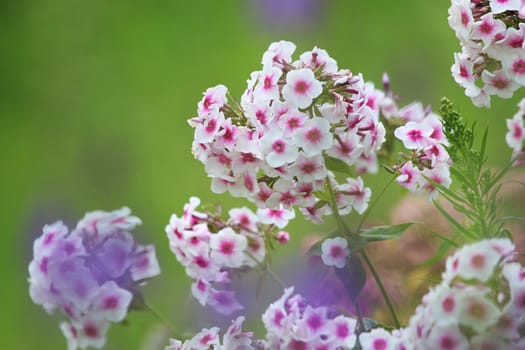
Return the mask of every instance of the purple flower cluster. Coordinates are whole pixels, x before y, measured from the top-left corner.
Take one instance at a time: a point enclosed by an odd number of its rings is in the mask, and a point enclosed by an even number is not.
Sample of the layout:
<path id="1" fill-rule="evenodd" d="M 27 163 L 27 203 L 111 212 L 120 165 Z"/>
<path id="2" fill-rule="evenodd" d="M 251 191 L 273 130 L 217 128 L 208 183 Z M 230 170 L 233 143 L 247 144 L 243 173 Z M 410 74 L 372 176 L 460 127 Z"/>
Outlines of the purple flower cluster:
<path id="1" fill-rule="evenodd" d="M 33 243 L 33 259 L 29 266 L 30 296 L 35 303 L 43 306 L 48 313 L 59 310 L 70 319 L 60 325 L 68 343 L 68 349 L 85 348 L 89 346 L 101 348 L 104 344 L 106 332 L 111 322 L 120 322 L 125 318 L 129 306 L 139 285 L 160 272 L 153 246 L 143 246 L 135 242 L 129 231 L 141 223 L 140 219 L 131 215 L 128 207 L 112 212 L 97 211 L 89 213 L 78 223 L 76 228 L 70 232 L 62 222 L 44 226 L 42 235 Z"/>
<path id="2" fill-rule="evenodd" d="M 297 294 L 293 295 L 293 288 L 289 288 L 284 291 L 283 296 L 269 306 L 262 316 L 263 323 L 267 332 L 265 340 L 254 340 L 251 333 L 241 333 L 242 316 L 236 319 L 225 334 L 222 346 L 220 343 L 219 330 L 217 326 L 210 329 L 204 329 L 183 344 L 178 340 L 170 339 L 170 345 L 165 350 L 206 350 L 210 349 L 221 350 L 241 349 L 245 350 L 308 349 L 324 350 L 335 349 L 350 349 L 354 347 L 357 338 L 355 332 L 356 320 L 342 315 L 333 318 L 328 309 L 324 307 L 311 307 L 304 298 Z"/>
<path id="3" fill-rule="evenodd" d="M 237 300 L 234 292 L 229 288 L 231 271 L 252 268 L 265 262 L 267 244 L 271 239 L 281 243 L 287 242 L 288 234 L 284 231 L 277 231 L 287 225 L 288 221 L 294 217 L 293 212 L 285 209 L 259 209 L 256 214 L 246 207 L 230 209 L 228 219 L 224 220 L 220 217 L 220 213 L 200 212 L 196 210 L 200 203 L 198 197 L 192 197 L 184 207 L 183 215 L 179 217 L 174 214 L 166 228 L 166 232 L 170 243 L 170 248 L 178 260 L 185 268 L 187 275 L 196 280 L 192 286 L 192 293 L 201 305 L 211 305 L 218 313 L 229 314 L 244 308 Z"/>

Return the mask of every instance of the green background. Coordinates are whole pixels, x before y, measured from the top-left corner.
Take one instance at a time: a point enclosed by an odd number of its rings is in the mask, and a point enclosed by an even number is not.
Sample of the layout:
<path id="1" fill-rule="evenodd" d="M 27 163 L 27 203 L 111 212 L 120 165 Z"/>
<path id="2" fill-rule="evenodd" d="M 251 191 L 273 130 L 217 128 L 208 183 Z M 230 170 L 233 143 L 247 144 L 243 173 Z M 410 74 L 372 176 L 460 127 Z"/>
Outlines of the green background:
<path id="1" fill-rule="evenodd" d="M 402 97 L 401 104 L 417 100 L 438 107 L 440 98 L 445 95 L 452 99 L 466 116 L 479 121 L 480 126 L 490 125 L 490 165 L 503 165 L 511 155 L 504 143 L 505 119 L 515 113 L 518 97 L 508 100 L 494 100 L 491 110 L 475 108 L 449 75 L 454 52 L 459 50 L 459 44 L 447 23 L 448 1 L 359 1 L 315 0 L 315 13 L 302 22 L 289 20 L 287 25 L 270 21 L 255 0 L 238 1 L 114 0 L 18 0 L 0 2 L 0 196 L 1 329 L 3 349 L 65 349 L 65 341 L 58 327 L 59 316 L 50 317 L 28 297 L 27 266 L 31 259 L 33 239 L 39 235 L 44 224 L 62 219 L 71 227 L 88 211 L 96 209 L 111 210 L 127 205 L 145 222 L 137 231 L 141 243 L 155 243 L 163 274 L 144 289 L 149 303 L 181 328 L 188 328 L 199 309 L 186 306 L 190 282 L 169 251 L 164 229 L 172 213 L 181 213 L 183 205 L 192 194 L 208 202 L 219 202 L 227 208 L 246 204 L 227 195 L 217 196 L 209 192 L 209 182 L 201 164 L 192 158 L 190 149 L 193 133 L 186 120 L 196 114 L 196 105 L 206 88 L 220 83 L 227 85 L 234 96 L 240 96 L 251 71 L 260 69 L 260 59 L 270 42 L 284 39 L 294 41 L 298 47 L 296 55 L 317 46 L 326 49 L 342 68 L 348 68 L 379 85 L 383 71 L 390 74 L 393 89 Z M 150 313 L 130 313 L 128 326 L 113 325 L 110 329 L 106 349 L 140 349 L 156 320 Z M 277 251 L 277 260 L 285 263 L 295 255 L 303 234 L 324 229 L 297 219 L 289 228 L 293 243 Z M 384 198 L 371 218 L 386 218 L 393 199 Z M 369 184 L 376 192 L 385 178 L 384 174 L 367 179 Z M 387 194 L 394 198 L 403 192 L 395 188 Z"/>

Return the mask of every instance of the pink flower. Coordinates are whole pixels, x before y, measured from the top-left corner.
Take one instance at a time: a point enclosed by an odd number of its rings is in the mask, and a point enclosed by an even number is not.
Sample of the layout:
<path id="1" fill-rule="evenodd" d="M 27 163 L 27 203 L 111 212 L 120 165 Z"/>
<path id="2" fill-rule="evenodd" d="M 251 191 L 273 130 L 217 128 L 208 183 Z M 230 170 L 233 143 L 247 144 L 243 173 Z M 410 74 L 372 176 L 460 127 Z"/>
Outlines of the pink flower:
<path id="1" fill-rule="evenodd" d="M 281 208 L 277 209 L 258 209 L 257 214 L 261 222 L 267 224 L 274 224 L 279 228 L 283 228 L 287 225 L 289 221 L 295 217 L 295 213 L 294 213 L 293 209 L 289 210 L 284 209 L 281 205 Z"/>
<path id="2" fill-rule="evenodd" d="M 300 181 L 311 182 L 324 179 L 327 175 L 327 170 L 324 164 L 324 160 L 321 155 L 317 155 L 313 157 L 307 157 L 300 155 L 292 168 L 292 172 Z"/>
<path id="3" fill-rule="evenodd" d="M 215 264 L 233 268 L 241 267 L 244 257 L 244 251 L 247 246 L 247 238 L 238 234 L 230 228 L 228 227 L 221 230 L 216 234 L 212 235 L 210 239 L 211 258 Z"/>
<path id="4" fill-rule="evenodd" d="M 302 69 L 294 70 L 289 72 L 286 77 L 286 84 L 283 88 L 282 93 L 285 100 L 293 103 L 300 108 L 306 108 L 310 106 L 315 98 L 319 96 L 322 92 L 322 83 L 315 79 L 313 72 L 309 69 L 304 68 Z"/>
<path id="5" fill-rule="evenodd" d="M 432 143 L 429 139 L 433 132 L 432 126 L 414 122 L 408 122 L 403 126 L 399 127 L 395 130 L 394 135 L 403 142 L 405 148 L 410 149 L 417 149 L 424 148 L 428 146 Z"/>
<path id="6" fill-rule="evenodd" d="M 227 88 L 223 85 L 218 85 L 214 87 L 208 88 L 204 94 L 204 98 L 198 103 L 198 110 L 199 116 L 204 116 L 209 113 L 213 110 L 218 110 L 224 106 L 227 102 L 226 93 L 227 95 Z"/>
<path id="7" fill-rule="evenodd" d="M 314 117 L 306 122 L 302 128 L 297 132 L 293 138 L 294 141 L 297 146 L 301 147 L 306 156 L 311 157 L 319 154 L 324 150 L 328 149 L 332 146 L 333 138 L 330 132 L 330 125 L 327 120 L 319 117 Z"/>
<path id="8" fill-rule="evenodd" d="M 283 67 L 283 63 L 291 63 L 291 57 L 294 52 L 296 48 L 295 44 L 291 42 L 287 41 L 279 41 L 271 44 L 268 49 L 263 55 L 262 59 L 262 63 L 265 68 L 268 67 L 275 66 L 281 68 Z"/>
<path id="9" fill-rule="evenodd" d="M 299 153 L 296 145 L 288 138 L 284 137 L 283 130 L 276 128 L 274 128 L 269 130 L 260 140 L 261 149 L 269 166 L 276 168 L 295 161 L 297 158 Z"/>
<path id="10" fill-rule="evenodd" d="M 278 83 L 280 78 L 282 74 L 282 70 L 274 66 L 263 69 L 258 78 L 257 84 L 254 90 L 254 96 L 255 100 L 279 100 L 279 87 Z"/>
<path id="11" fill-rule="evenodd" d="M 520 0 L 489 0 L 490 7 L 493 13 L 497 14 L 500 13 L 507 11 L 519 11 L 522 5 L 522 1 Z"/>
<path id="12" fill-rule="evenodd" d="M 328 266 L 334 266 L 337 268 L 343 268 L 346 264 L 346 260 L 350 252 L 347 246 L 347 241 L 341 237 L 337 237 L 335 238 L 329 238 L 324 240 L 321 247 L 322 251 L 321 257 L 324 264 Z"/>
<path id="13" fill-rule="evenodd" d="M 513 118 L 506 121 L 507 125 L 508 131 L 506 135 L 506 139 L 507 145 L 515 152 L 520 152 L 523 146 L 523 141 L 525 137 L 525 131 L 523 114 L 521 111 L 515 114 Z"/>

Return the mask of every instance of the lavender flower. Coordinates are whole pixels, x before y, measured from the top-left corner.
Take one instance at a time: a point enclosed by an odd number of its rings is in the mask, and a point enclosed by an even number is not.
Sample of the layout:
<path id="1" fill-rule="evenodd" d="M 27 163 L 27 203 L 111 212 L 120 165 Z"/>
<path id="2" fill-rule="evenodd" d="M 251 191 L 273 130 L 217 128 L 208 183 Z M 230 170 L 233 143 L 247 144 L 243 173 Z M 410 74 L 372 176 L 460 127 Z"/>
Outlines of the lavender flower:
<path id="1" fill-rule="evenodd" d="M 60 221 L 44 226 L 42 235 L 35 240 L 33 247 L 33 259 L 29 265 L 30 295 L 34 303 L 42 305 L 49 314 L 59 310 L 70 319 L 60 325 L 67 340 L 69 350 L 91 346 L 100 348 L 104 345 L 106 332 L 111 322 L 120 322 L 125 318 L 130 304 L 137 291 L 138 284 L 160 273 L 154 247 L 137 244 L 129 231 L 141 223 L 140 219 L 130 215 L 129 207 L 111 212 L 98 211 L 87 213 L 72 232 Z"/>

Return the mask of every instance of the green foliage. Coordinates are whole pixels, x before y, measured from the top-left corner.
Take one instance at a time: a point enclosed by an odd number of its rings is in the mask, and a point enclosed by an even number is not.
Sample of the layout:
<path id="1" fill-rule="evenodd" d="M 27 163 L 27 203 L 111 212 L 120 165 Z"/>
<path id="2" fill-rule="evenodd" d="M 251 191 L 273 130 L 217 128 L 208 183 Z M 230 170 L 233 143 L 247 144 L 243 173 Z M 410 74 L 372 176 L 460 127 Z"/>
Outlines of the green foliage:
<path id="1" fill-rule="evenodd" d="M 495 172 L 486 168 L 486 151 L 488 128 L 485 130 L 478 150 L 475 145 L 475 124 L 468 126 L 464 121 L 461 115 L 447 98 L 443 98 L 440 111 L 443 119 L 443 130 L 450 143 L 447 148 L 453 162 L 450 172 L 453 180 L 454 189 L 448 189 L 436 183 L 432 183 L 440 192 L 446 200 L 450 202 L 455 210 L 464 216 L 467 220 L 466 224 L 457 221 L 440 205 L 436 201 L 436 206 L 440 211 L 461 235 L 465 241 L 477 240 L 485 238 L 505 236 L 502 219 L 498 218 L 497 195 L 501 187 L 500 180 L 510 167 L 511 163 L 499 171 Z"/>
<path id="2" fill-rule="evenodd" d="M 415 223 L 410 222 L 400 224 L 387 226 L 377 226 L 366 229 L 359 232 L 359 236 L 363 238 L 368 242 L 377 241 L 381 241 L 396 238 L 402 235 L 405 231 L 407 229 Z"/>

